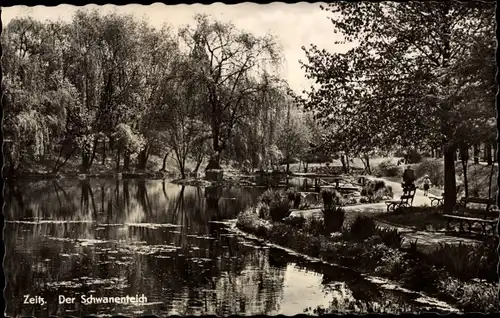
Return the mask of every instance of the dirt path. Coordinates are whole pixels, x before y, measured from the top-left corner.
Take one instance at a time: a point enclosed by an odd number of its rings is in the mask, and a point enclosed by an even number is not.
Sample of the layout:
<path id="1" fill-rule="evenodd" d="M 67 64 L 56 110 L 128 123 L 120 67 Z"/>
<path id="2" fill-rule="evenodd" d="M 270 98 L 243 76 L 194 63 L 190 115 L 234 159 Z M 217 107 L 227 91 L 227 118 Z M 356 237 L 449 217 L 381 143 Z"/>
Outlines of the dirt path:
<path id="1" fill-rule="evenodd" d="M 395 228 L 402 233 L 405 239 L 405 243 L 408 244 L 416 240 L 418 248 L 427 251 L 429 251 L 439 246 L 440 243 L 455 244 L 463 243 L 466 244 L 476 244 L 481 242 L 478 240 L 448 236 L 443 233 L 420 231 L 405 227 L 392 225 L 378 221 L 377 222 L 380 226 L 390 228 Z M 345 217 L 345 221 L 349 222 L 355 219 L 355 217 L 362 214 L 365 215 L 383 213 L 387 211 L 387 207 L 385 202 L 377 203 L 363 204 L 351 206 L 346 206 L 344 209 L 346 213 Z M 417 189 L 412 206 L 430 206 L 430 199 L 424 195 L 423 190 Z M 395 199 L 399 198 L 403 192 L 401 183 L 396 182 L 381 178 L 366 177 L 373 180 L 379 179 L 382 180 L 388 185 L 392 187 Z M 291 215 L 296 216 L 301 215 L 305 217 L 322 217 L 322 213 L 320 208 L 305 210 L 293 211 Z"/>

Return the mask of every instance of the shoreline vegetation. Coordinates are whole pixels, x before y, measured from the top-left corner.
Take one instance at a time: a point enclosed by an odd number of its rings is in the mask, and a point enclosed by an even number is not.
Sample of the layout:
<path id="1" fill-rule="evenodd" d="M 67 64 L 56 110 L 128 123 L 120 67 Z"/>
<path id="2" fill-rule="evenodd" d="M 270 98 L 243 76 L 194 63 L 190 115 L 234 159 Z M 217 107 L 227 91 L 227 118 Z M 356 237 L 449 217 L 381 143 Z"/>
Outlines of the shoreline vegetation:
<path id="1" fill-rule="evenodd" d="M 287 199 L 294 196 L 289 192 L 269 190 L 260 197 L 257 205 L 241 213 L 237 218 L 236 227 L 243 232 L 254 235 L 269 242 L 324 261 L 353 269 L 359 273 L 381 277 L 397 283 L 406 288 L 425 293 L 430 296 L 449 303 L 466 312 L 492 312 L 496 311 L 498 289 L 496 273 L 498 239 L 494 238 L 476 246 L 440 244 L 438 248 L 429 252 L 418 251 L 416 242 L 404 242 L 403 236 L 395 229 L 386 229 L 378 227 L 373 218 L 361 214 L 347 224 L 343 224 L 345 213 L 341 206 L 335 206 L 335 199 L 331 202 L 328 195 L 322 194 L 324 204 L 328 207 L 323 209 L 323 218 L 290 217 L 290 205 Z"/>

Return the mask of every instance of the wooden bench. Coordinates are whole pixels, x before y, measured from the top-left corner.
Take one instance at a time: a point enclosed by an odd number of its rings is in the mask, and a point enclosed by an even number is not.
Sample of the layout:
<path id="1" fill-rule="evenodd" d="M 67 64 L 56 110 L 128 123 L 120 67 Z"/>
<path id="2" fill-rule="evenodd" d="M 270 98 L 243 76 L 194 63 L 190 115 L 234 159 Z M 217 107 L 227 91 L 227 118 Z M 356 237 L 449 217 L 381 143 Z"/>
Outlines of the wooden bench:
<path id="1" fill-rule="evenodd" d="M 459 212 L 466 212 L 470 210 L 470 208 L 466 206 L 469 204 L 483 205 L 487 205 L 484 211 L 489 212 L 494 211 L 498 211 L 498 208 L 494 208 L 496 207 L 496 200 L 494 199 L 490 199 L 474 197 L 464 197 L 462 198 L 461 198 L 456 208 Z"/>
<path id="2" fill-rule="evenodd" d="M 427 197 L 431 200 L 431 206 L 439 206 L 444 204 L 444 198 L 445 194 L 444 192 L 440 195 L 442 196 L 436 196 L 431 194 Z M 457 197 L 461 189 L 461 187 L 459 184 L 456 188 Z"/>
<path id="3" fill-rule="evenodd" d="M 399 199 L 385 201 L 385 202 L 387 206 L 387 212 L 394 211 L 402 207 L 410 207 L 412 206 L 414 197 L 416 192 L 416 188 L 415 187 L 411 187 L 409 188 L 405 188 L 403 189 L 403 193 Z"/>
<path id="4" fill-rule="evenodd" d="M 481 227 L 481 233 L 484 235 L 495 235 L 496 229 L 496 225 L 499 219 L 488 219 L 469 217 L 454 215 L 446 215 L 445 213 L 444 217 L 448 219 L 447 227 L 447 231 L 451 231 L 451 224 L 453 221 L 458 222 L 459 226 L 459 232 L 466 232 L 471 236 L 473 225 L 478 223 Z M 465 229 L 463 224 L 467 224 L 467 232 Z"/>
<path id="5" fill-rule="evenodd" d="M 439 206 L 443 204 L 444 202 L 444 198 L 443 196 L 439 196 L 429 195 L 428 197 L 431 201 L 431 206 Z"/>
<path id="6" fill-rule="evenodd" d="M 496 226 L 498 219 L 498 209 L 495 209 L 496 203 L 495 199 L 490 199 L 470 197 L 463 197 L 458 203 L 454 210 L 454 214 L 448 214 L 442 215 L 448 220 L 447 225 L 447 230 L 450 230 L 452 222 L 458 222 L 459 226 L 459 232 L 467 232 L 470 236 L 474 224 L 479 224 L 481 228 L 481 233 L 484 235 L 495 235 Z M 471 208 L 466 205 L 471 204 L 486 205 L 486 209 L 476 208 Z M 467 231 L 464 227 L 465 223 L 468 226 Z"/>

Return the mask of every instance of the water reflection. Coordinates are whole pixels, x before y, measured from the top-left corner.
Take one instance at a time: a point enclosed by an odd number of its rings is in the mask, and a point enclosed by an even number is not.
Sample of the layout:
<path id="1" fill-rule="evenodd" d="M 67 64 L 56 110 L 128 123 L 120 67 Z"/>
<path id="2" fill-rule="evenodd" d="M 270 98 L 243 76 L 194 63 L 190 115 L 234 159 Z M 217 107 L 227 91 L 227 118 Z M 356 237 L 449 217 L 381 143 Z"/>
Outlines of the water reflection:
<path id="1" fill-rule="evenodd" d="M 6 226 L 4 232 L 6 252 L 5 259 L 7 314 L 11 316 L 27 316 L 107 314 L 139 315 L 194 314 L 296 314 L 308 307 L 327 306 L 333 303 L 339 311 L 347 311 L 355 304 L 390 299 L 401 309 L 408 307 L 413 311 L 419 308 L 407 296 L 392 292 L 383 293 L 378 287 L 347 271 L 307 262 L 276 249 L 263 246 L 237 236 L 218 221 L 235 218 L 239 212 L 249 206 L 264 189 L 256 188 L 201 188 L 180 186 L 166 182 L 145 180 L 61 180 L 55 181 L 7 185 L 5 191 L 6 205 L 4 211 Z M 143 305 L 100 304 L 96 305 L 69 304 L 59 305 L 56 296 L 63 295 L 79 299 L 79 295 L 110 296 L 142 295 L 147 295 L 148 303 Z M 48 303 L 44 306 L 23 304 L 23 295 L 28 294 L 43 296 Z"/>

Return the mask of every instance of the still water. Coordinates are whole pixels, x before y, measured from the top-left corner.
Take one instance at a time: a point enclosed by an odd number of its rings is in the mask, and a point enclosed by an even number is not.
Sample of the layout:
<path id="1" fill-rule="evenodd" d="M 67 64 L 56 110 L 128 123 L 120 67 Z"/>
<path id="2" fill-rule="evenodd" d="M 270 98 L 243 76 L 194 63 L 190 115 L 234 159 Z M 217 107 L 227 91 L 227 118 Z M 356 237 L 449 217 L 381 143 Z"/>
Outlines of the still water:
<path id="1" fill-rule="evenodd" d="M 342 312 L 357 312 L 385 310 L 392 312 L 409 312 L 447 310 L 423 300 L 419 295 L 384 287 L 347 270 L 313 261 L 241 235 L 229 227 L 227 220 L 236 219 L 238 213 L 253 203 L 264 189 L 247 187 L 219 188 L 202 188 L 175 185 L 164 181 L 140 180 L 59 180 L 51 181 L 18 183 L 6 186 L 4 216 L 6 299 L 8 316 L 89 315 L 123 314 L 129 316 L 150 314 L 163 315 L 175 314 L 182 315 L 278 314 L 293 315 L 319 306 Z M 80 296 L 146 296 L 148 302 L 140 304 L 81 304 Z M 44 297 L 46 304 L 23 304 L 26 294 Z M 58 304 L 58 295 L 77 298 L 74 304 Z"/>

